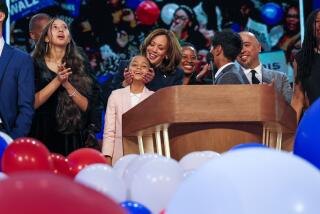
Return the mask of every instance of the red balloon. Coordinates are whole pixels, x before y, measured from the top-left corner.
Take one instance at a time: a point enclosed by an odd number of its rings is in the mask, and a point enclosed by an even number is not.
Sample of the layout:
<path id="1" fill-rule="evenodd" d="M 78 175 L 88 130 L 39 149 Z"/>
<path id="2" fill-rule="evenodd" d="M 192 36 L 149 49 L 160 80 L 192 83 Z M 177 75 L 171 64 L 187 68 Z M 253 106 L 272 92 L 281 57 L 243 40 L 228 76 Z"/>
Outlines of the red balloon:
<path id="1" fill-rule="evenodd" d="M 148 0 L 141 2 L 136 10 L 136 15 L 141 24 L 148 25 L 154 25 L 157 21 L 160 15 L 160 10 L 157 5 L 157 4 L 152 1 Z"/>
<path id="2" fill-rule="evenodd" d="M 91 164 L 100 163 L 106 164 L 106 159 L 103 155 L 103 154 L 94 149 L 88 148 L 83 148 L 75 151 L 68 155 L 67 159 L 69 160 L 69 164 L 72 176 L 73 175 L 74 176 L 82 169 L 86 166 Z"/>
<path id="3" fill-rule="evenodd" d="M 71 173 L 71 172 L 68 160 L 67 158 L 60 154 L 54 153 L 52 153 L 51 156 L 53 162 L 54 168 L 54 173 L 60 175 L 64 175 L 68 176 L 73 177 Z"/>
<path id="4" fill-rule="evenodd" d="M 44 144 L 37 140 L 32 138 L 18 138 L 8 145 L 6 149 L 3 154 L 2 161 L 2 171 L 8 174 L 15 172 L 24 171 L 34 170 L 53 171 L 53 163 L 51 158 L 50 153 Z"/>
<path id="5" fill-rule="evenodd" d="M 108 197 L 82 185 L 77 183 L 72 180 L 62 176 L 58 176 L 52 173 L 40 172 L 21 172 L 14 174 L 8 178 L 0 181 L 0 190 L 1 213 L 20 214 L 44 214 L 42 213 L 51 214 L 105 214 L 109 213 L 116 214 L 123 214 L 127 213 L 119 205 Z"/>

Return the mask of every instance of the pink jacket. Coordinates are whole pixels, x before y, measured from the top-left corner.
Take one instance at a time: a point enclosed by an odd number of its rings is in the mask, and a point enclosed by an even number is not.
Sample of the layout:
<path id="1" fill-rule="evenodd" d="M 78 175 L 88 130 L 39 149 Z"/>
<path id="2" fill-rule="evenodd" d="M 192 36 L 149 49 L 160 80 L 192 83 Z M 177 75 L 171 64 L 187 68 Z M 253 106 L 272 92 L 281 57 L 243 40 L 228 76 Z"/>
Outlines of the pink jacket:
<path id="1" fill-rule="evenodd" d="M 130 109 L 132 108 L 131 102 L 130 91 L 130 86 L 113 91 L 109 97 L 105 117 L 105 122 L 103 138 L 102 152 L 104 155 L 108 155 L 112 157 L 112 163 L 114 164 L 117 160 L 123 156 L 122 135 L 122 115 Z M 145 99 L 149 96 L 154 93 L 145 87 L 143 91 L 139 102 Z"/>

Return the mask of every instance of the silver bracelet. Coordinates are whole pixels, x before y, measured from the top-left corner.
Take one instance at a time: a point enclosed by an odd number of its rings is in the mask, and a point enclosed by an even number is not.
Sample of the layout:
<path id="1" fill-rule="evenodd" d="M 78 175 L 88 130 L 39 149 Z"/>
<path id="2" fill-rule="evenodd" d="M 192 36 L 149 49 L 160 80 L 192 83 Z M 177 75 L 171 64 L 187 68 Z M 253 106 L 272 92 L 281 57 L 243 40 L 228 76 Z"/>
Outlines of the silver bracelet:
<path id="1" fill-rule="evenodd" d="M 73 89 L 73 92 L 70 94 L 67 95 L 70 97 L 74 97 L 76 94 L 76 89 Z"/>

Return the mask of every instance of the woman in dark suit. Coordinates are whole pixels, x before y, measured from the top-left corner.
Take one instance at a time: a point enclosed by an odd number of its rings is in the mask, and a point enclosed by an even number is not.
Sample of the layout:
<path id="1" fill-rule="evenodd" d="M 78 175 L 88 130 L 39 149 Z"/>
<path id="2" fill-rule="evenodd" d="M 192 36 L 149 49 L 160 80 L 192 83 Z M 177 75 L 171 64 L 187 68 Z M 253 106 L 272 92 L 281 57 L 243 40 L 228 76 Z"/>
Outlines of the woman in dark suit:
<path id="1" fill-rule="evenodd" d="M 145 39 L 141 45 L 140 50 L 142 55 L 146 56 L 149 61 L 154 72 L 150 72 L 144 77 L 147 84 L 146 85 L 149 90 L 156 91 L 164 87 L 175 85 L 181 85 L 184 74 L 182 69 L 178 68 L 182 57 L 181 48 L 178 41 L 175 36 L 170 30 L 164 29 L 156 29 L 149 34 Z M 130 84 L 132 80 L 131 74 L 127 70 L 128 61 L 123 61 L 119 67 L 119 72 L 115 76 L 113 80 L 113 89 L 117 89 Z"/>
<path id="2" fill-rule="evenodd" d="M 312 12 L 308 17 L 306 23 L 304 38 L 302 48 L 296 55 L 294 65 L 295 71 L 295 75 L 294 92 L 291 103 L 297 114 L 297 121 L 299 121 L 304 110 L 316 100 L 320 97 L 320 83 L 319 85 L 320 77 L 319 69 L 320 65 L 320 11 L 319 9 Z"/>

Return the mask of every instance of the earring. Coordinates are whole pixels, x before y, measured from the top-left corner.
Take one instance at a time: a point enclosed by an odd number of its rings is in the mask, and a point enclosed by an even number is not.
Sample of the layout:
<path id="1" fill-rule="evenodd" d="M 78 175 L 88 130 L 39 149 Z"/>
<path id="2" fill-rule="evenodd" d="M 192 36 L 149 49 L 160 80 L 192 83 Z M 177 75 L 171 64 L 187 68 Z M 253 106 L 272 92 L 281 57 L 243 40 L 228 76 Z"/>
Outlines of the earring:
<path id="1" fill-rule="evenodd" d="M 48 43 L 46 43 L 45 48 L 45 53 L 49 52 L 48 51 Z"/>

